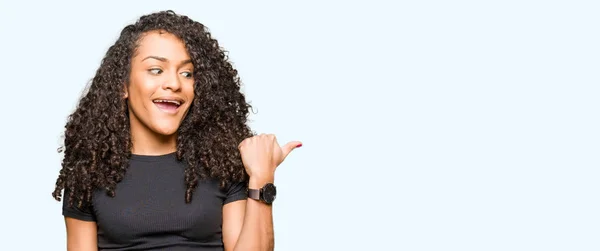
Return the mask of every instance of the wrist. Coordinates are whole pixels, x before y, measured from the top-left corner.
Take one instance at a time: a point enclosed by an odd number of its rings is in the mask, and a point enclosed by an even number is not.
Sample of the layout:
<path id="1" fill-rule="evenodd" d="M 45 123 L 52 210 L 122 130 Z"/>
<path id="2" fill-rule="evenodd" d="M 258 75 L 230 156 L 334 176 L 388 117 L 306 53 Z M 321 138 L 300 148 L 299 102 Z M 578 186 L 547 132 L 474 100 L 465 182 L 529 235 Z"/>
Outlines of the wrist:
<path id="1" fill-rule="evenodd" d="M 250 176 L 249 181 L 248 187 L 251 189 L 258 189 L 262 188 L 265 184 L 270 183 L 274 183 L 274 176 L 273 174 L 269 174 L 267 175 L 256 175 Z"/>

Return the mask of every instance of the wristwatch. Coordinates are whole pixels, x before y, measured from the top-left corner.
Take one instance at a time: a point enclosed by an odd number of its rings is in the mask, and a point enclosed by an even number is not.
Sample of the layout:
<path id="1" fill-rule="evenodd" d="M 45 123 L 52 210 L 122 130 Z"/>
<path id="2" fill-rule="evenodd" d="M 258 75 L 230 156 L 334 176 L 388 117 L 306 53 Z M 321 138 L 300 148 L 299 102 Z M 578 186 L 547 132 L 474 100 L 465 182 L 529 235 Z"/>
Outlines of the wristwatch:
<path id="1" fill-rule="evenodd" d="M 276 189 L 275 185 L 271 183 L 266 183 L 262 188 L 258 189 L 248 189 L 248 197 L 255 200 L 261 201 L 267 204 L 272 204 L 275 199 L 276 195 Z"/>

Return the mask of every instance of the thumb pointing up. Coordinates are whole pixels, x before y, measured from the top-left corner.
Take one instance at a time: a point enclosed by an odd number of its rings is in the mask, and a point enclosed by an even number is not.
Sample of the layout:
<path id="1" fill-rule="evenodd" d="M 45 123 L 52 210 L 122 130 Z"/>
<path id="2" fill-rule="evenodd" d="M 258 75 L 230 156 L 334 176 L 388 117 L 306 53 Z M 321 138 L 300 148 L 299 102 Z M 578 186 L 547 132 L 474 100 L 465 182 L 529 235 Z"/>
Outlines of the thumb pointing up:
<path id="1" fill-rule="evenodd" d="M 288 156 L 291 151 L 297 148 L 302 146 L 302 142 L 298 141 L 292 141 L 286 144 L 281 148 L 283 156 L 282 161 Z"/>

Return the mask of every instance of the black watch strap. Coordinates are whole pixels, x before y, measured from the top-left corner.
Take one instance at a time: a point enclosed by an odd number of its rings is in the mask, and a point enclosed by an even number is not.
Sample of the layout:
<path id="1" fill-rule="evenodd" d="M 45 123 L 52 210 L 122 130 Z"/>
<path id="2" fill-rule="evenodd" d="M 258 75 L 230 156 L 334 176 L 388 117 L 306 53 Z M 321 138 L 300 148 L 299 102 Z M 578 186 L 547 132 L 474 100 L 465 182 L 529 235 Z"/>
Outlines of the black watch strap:
<path id="1" fill-rule="evenodd" d="M 258 189 L 248 189 L 248 197 L 255 200 L 260 200 L 260 190 Z"/>

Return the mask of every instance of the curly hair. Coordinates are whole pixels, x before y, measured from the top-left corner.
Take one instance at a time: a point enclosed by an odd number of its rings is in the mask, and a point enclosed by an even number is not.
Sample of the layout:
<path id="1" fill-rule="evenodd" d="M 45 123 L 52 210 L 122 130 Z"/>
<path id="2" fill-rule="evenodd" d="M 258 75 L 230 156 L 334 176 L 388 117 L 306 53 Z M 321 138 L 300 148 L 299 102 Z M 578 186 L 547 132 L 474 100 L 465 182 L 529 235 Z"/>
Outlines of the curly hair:
<path id="1" fill-rule="evenodd" d="M 62 166 L 52 195 L 57 201 L 61 201 L 61 191 L 65 188 L 65 197 L 70 205 L 76 204 L 79 208 L 84 204 L 91 203 L 93 193 L 96 189 L 105 190 L 108 196 L 115 197 L 115 186 L 123 179 L 127 170 L 132 147 L 127 103 L 124 98 L 125 86 L 129 81 L 131 62 L 141 37 L 148 32 L 157 31 L 170 33 L 182 40 L 192 60 L 194 71 L 194 99 L 187 114 L 178 130 L 176 155 L 179 160 L 185 160 L 187 165 L 184 175 L 186 188 L 185 199 L 186 203 L 190 203 L 194 189 L 201 179 L 212 178 L 219 180 L 222 189 L 234 182 L 248 181 L 237 146 L 244 139 L 254 135 L 246 123 L 251 105 L 247 103 L 244 94 L 240 92 L 240 81 L 237 71 L 231 64 L 225 52 L 204 25 L 189 18 L 171 11 L 162 11 L 140 17 L 135 23 L 125 27 L 116 42 L 109 48 L 88 87 L 79 101 L 75 110 L 68 118 L 65 128 L 64 144 L 58 151 L 64 151 Z"/>

